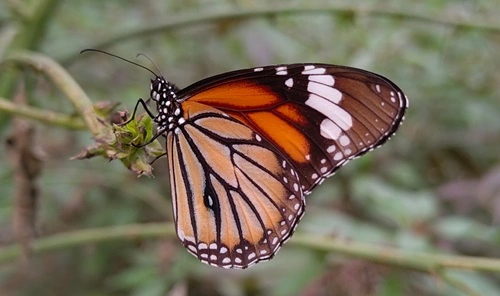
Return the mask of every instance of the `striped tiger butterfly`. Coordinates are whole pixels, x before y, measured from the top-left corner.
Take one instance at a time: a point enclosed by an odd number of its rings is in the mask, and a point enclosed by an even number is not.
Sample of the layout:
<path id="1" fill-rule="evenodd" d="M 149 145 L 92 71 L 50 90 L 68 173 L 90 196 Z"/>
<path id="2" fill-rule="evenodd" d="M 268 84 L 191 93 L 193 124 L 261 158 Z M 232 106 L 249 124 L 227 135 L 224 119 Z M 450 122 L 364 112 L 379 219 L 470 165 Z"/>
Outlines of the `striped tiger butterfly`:
<path id="1" fill-rule="evenodd" d="M 109 53 L 102 52 L 149 70 L 155 76 L 150 85 L 150 97 L 156 104 L 156 115 L 151 112 L 141 98 L 133 111 L 141 104 L 157 125 L 156 134 L 150 142 L 160 136 L 165 137 L 175 226 L 178 237 L 189 252 L 204 263 L 223 268 L 247 268 L 259 262 L 271 259 L 292 235 L 305 210 L 305 196 L 350 160 L 358 157 L 386 142 L 402 123 L 408 103 L 407 98 L 399 87 L 385 77 L 363 70 L 349 67 L 314 63 L 265 66 L 228 72 L 201 80 L 183 89 L 179 89 L 160 75 L 143 66 Z M 102 51 L 90 49 L 85 51 Z"/>

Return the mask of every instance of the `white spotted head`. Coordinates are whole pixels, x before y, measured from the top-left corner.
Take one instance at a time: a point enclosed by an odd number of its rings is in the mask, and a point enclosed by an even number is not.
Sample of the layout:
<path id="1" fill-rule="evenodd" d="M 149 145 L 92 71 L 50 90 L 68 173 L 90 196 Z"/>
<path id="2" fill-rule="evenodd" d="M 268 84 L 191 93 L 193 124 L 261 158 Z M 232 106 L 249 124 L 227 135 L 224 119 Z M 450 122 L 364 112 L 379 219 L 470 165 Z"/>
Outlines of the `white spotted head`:
<path id="1" fill-rule="evenodd" d="M 183 114 L 181 105 L 177 100 L 177 93 L 179 89 L 173 84 L 164 79 L 162 76 L 157 76 L 156 78 L 151 80 L 150 91 L 150 98 L 156 102 L 156 106 L 158 113 L 154 119 L 158 126 L 157 129 L 162 132 L 166 132 L 174 130 L 185 122 L 185 120 L 182 116 Z"/>

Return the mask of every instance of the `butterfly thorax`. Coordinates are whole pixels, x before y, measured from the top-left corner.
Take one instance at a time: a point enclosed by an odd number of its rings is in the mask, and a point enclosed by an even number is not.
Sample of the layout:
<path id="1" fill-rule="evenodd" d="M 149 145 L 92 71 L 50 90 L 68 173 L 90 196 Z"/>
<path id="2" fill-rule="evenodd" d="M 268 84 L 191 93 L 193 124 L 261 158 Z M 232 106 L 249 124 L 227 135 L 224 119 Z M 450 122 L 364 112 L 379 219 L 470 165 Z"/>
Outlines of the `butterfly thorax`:
<path id="1" fill-rule="evenodd" d="M 173 84 L 167 81 L 162 77 L 158 77 L 151 81 L 151 90 L 150 94 L 152 99 L 156 102 L 158 113 L 154 119 L 157 124 L 157 128 L 158 132 L 166 134 L 170 131 L 174 130 L 185 121 L 182 115 L 182 110 L 181 105 L 177 100 L 177 96 L 176 94 L 179 89 Z"/>

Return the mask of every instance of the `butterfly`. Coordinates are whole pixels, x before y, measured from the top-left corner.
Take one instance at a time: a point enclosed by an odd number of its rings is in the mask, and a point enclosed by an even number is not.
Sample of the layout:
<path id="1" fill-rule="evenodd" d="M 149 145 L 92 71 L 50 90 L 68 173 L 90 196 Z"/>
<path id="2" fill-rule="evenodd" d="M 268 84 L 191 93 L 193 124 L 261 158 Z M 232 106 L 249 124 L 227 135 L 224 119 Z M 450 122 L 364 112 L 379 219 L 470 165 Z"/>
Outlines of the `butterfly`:
<path id="1" fill-rule="evenodd" d="M 136 105 L 142 104 L 157 126 L 155 138 L 162 136 L 166 139 L 166 152 L 170 176 L 173 213 L 177 236 L 188 251 L 204 263 L 223 268 L 247 268 L 259 262 L 271 259 L 291 236 L 304 213 L 306 202 L 305 197 L 327 178 L 348 162 L 383 144 L 393 135 L 403 121 L 408 101 L 402 90 L 387 78 L 361 69 L 327 64 L 307 63 L 266 66 L 233 71 L 207 78 L 182 89 L 150 70 L 155 76 L 150 85 L 150 97 L 156 105 L 155 115 L 141 98 Z"/>

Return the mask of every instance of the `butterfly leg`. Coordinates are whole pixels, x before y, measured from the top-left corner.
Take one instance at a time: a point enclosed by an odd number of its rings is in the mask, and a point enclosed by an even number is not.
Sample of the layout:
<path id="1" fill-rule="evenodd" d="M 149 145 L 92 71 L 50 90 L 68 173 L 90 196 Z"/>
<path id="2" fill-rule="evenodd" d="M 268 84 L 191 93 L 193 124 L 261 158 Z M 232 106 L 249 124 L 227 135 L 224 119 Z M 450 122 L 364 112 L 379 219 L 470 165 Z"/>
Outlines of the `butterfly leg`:
<path id="1" fill-rule="evenodd" d="M 139 105 L 142 105 L 144 109 L 150 117 L 154 119 L 156 116 L 150 111 L 148 105 L 147 107 L 147 102 L 149 102 L 149 98 L 147 101 L 144 101 L 141 97 L 137 102 L 134 108 L 134 110 L 131 117 L 125 122 L 121 124 L 120 125 L 120 126 L 124 126 L 128 124 L 134 119 Z"/>
<path id="2" fill-rule="evenodd" d="M 167 152 L 166 152 L 164 153 L 163 153 L 160 155 L 156 157 L 150 162 L 149 161 L 149 165 L 151 165 L 157 160 L 160 158 L 161 158 L 167 155 Z"/>

